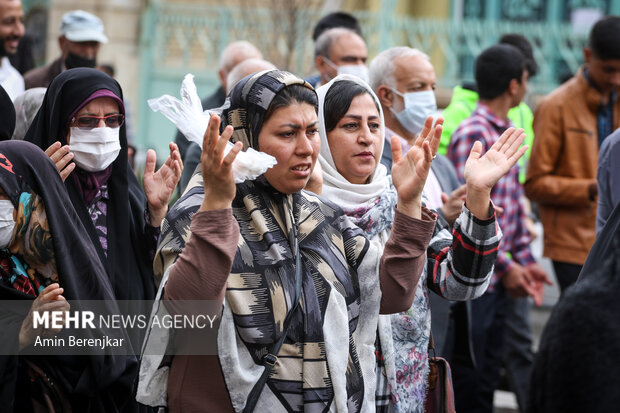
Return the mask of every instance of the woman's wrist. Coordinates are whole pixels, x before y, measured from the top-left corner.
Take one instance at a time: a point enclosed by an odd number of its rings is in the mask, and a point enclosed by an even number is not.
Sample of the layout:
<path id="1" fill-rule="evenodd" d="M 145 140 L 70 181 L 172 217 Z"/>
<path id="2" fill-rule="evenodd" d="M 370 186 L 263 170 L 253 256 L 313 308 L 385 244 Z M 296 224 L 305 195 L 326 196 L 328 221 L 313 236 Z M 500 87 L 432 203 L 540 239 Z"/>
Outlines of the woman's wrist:
<path id="1" fill-rule="evenodd" d="M 167 204 L 165 207 L 161 208 L 154 208 L 150 205 L 148 205 L 149 214 L 150 220 L 150 224 L 154 227 L 159 227 L 161 224 L 167 213 L 168 209 Z"/>
<path id="2" fill-rule="evenodd" d="M 476 218 L 484 220 L 490 218 L 490 204 L 491 200 L 490 195 L 490 189 L 482 188 L 476 188 L 472 186 L 468 185 L 467 189 L 466 198 L 466 205 L 469 210 Z"/>
<path id="3" fill-rule="evenodd" d="M 400 212 L 417 219 L 421 219 L 421 210 L 422 204 L 421 197 L 418 197 L 412 200 L 404 201 L 399 197 L 397 203 L 397 208 Z"/>
<path id="4" fill-rule="evenodd" d="M 199 209 L 199 211 L 221 210 L 228 209 L 232 207 L 232 201 L 214 200 L 209 200 L 206 196 Z"/>

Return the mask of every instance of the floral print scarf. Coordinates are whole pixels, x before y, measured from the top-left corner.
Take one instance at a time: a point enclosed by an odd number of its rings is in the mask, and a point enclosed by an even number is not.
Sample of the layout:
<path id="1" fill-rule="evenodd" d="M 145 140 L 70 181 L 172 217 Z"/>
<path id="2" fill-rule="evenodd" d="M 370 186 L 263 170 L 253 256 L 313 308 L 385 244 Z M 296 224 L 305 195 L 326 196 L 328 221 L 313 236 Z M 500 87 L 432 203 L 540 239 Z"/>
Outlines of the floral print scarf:
<path id="1" fill-rule="evenodd" d="M 20 196 L 15 227 L 12 239 L 8 248 L 0 251 L 0 272 L 4 283 L 27 295 L 36 296 L 47 286 L 54 282 L 58 282 L 58 276 L 51 234 L 42 197 L 24 191 Z"/>

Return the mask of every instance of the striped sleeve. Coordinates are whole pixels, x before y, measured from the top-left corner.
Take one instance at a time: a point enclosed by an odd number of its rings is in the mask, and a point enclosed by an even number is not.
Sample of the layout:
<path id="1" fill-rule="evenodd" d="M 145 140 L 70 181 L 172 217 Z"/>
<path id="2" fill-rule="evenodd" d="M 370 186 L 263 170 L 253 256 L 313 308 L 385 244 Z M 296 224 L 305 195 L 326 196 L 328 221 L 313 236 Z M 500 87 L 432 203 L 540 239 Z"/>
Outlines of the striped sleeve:
<path id="1" fill-rule="evenodd" d="M 495 211 L 491 203 L 490 210 L 491 218 L 483 220 L 477 218 L 464 206 L 451 231 L 446 223 L 437 224 L 434 235 L 427 251 L 427 287 L 450 301 L 464 301 L 474 299 L 482 295 L 486 290 L 492 277 L 494 264 L 498 254 L 502 233 L 495 216 Z"/>

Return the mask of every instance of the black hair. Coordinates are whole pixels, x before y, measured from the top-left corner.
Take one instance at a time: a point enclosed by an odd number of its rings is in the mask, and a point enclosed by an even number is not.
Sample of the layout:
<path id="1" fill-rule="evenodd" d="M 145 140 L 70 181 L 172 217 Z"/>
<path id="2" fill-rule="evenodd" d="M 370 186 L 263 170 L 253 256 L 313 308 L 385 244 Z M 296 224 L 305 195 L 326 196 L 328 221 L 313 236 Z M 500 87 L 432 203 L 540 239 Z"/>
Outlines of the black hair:
<path id="1" fill-rule="evenodd" d="M 616 16 L 608 16 L 598 21 L 593 27 L 590 33 L 588 45 L 595 57 L 603 60 L 620 59 L 620 17 Z"/>
<path id="2" fill-rule="evenodd" d="M 532 45 L 525 36 L 515 33 L 509 33 L 502 36 L 499 41 L 500 44 L 508 44 L 513 46 L 519 49 L 523 54 L 526 58 L 526 69 L 528 70 L 529 78 L 534 77 L 538 72 L 538 66 L 534 58 Z"/>
<path id="3" fill-rule="evenodd" d="M 514 46 L 506 44 L 496 44 L 484 50 L 477 58 L 475 64 L 475 78 L 480 99 L 493 99 L 506 92 L 512 79 L 516 79 L 520 84 L 526 65 L 526 57 Z"/>
<path id="4" fill-rule="evenodd" d="M 358 83 L 348 80 L 344 80 L 334 83 L 325 96 L 323 112 L 326 132 L 332 131 L 347 112 L 354 98 L 365 93 L 370 94 L 368 90 Z M 379 108 L 375 101 L 378 112 Z"/>
<path id="5" fill-rule="evenodd" d="M 312 38 L 315 42 L 319 36 L 325 31 L 329 29 L 342 27 L 343 28 L 347 28 L 355 32 L 362 37 L 361 30 L 358 20 L 353 15 L 343 12 L 334 12 L 322 17 L 315 26 L 313 31 Z"/>
<path id="6" fill-rule="evenodd" d="M 268 110 L 265 115 L 263 121 L 263 125 L 270 118 L 277 109 L 289 106 L 295 103 L 307 103 L 313 106 L 316 112 L 318 113 L 318 101 L 316 93 L 314 90 L 299 84 L 294 84 L 283 88 L 276 96 L 275 96 L 270 105 Z"/>

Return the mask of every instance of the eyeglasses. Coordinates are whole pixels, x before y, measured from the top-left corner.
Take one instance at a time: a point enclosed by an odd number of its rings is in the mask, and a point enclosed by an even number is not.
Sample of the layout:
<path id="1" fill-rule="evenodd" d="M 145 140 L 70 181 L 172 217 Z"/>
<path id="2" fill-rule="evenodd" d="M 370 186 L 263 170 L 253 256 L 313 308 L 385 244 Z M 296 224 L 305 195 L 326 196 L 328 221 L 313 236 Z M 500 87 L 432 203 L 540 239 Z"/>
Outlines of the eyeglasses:
<path id="1" fill-rule="evenodd" d="M 80 128 L 87 129 L 92 129 L 97 127 L 100 120 L 104 121 L 106 126 L 112 128 L 116 128 L 121 126 L 124 122 L 125 118 L 123 114 L 113 114 L 101 117 L 95 116 L 86 116 L 74 117 L 71 123 Z"/>

